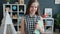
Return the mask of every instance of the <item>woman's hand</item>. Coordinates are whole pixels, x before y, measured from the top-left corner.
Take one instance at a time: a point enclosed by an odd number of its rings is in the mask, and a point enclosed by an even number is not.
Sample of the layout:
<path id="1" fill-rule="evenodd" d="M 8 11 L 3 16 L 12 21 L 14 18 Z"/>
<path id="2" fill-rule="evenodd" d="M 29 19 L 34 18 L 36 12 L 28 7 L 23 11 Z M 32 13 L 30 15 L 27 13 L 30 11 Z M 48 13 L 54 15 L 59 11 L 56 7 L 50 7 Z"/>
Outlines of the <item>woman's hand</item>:
<path id="1" fill-rule="evenodd" d="M 35 28 L 40 30 L 41 34 L 44 34 L 44 32 L 43 28 L 38 25 L 37 23 L 35 27 Z"/>

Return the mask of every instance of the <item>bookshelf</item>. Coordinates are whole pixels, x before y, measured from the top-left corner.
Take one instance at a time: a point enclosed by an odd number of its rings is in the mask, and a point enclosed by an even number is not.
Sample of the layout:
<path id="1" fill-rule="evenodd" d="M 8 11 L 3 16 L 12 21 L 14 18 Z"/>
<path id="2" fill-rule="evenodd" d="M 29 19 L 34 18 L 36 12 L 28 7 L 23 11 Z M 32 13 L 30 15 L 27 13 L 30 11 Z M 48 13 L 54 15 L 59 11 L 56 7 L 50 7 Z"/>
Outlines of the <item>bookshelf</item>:
<path id="1" fill-rule="evenodd" d="M 13 24 L 17 32 L 18 30 L 19 32 L 20 25 L 20 21 L 22 16 L 25 14 L 26 10 L 26 5 L 24 4 L 3 4 L 3 17 L 5 17 L 6 9 L 8 8 L 9 9 L 8 12 L 10 16 L 12 19 Z"/>

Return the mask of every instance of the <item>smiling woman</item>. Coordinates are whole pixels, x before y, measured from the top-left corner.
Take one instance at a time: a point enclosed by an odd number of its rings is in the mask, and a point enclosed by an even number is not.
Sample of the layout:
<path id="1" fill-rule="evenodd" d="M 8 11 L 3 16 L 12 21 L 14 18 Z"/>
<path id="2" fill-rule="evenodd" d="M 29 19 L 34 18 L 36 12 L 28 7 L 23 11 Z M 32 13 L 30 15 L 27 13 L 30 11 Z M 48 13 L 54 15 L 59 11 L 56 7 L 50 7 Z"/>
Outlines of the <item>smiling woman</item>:
<path id="1" fill-rule="evenodd" d="M 39 22 L 37 21 L 40 20 L 41 20 L 40 11 L 39 12 L 40 8 L 39 10 L 39 4 L 37 0 L 29 0 L 28 4 L 25 15 L 22 19 L 21 22 L 21 34 L 39 34 L 34 32 L 35 30 L 35 23 Z M 41 27 L 37 26 L 36 26 L 39 31 L 39 32 L 44 33 L 43 29 Z M 39 24 L 37 24 L 37 25 L 38 25 Z"/>

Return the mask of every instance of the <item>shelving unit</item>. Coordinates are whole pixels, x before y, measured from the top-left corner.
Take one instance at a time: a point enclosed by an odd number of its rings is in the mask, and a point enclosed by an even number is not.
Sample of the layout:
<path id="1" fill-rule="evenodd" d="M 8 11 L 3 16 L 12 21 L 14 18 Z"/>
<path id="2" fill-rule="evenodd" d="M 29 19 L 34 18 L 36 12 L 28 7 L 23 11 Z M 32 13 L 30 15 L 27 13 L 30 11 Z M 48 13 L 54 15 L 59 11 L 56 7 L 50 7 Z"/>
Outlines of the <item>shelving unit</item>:
<path id="1" fill-rule="evenodd" d="M 53 34 L 54 23 L 54 19 L 52 18 L 43 18 L 44 28 L 44 32 L 47 34 Z"/>
<path id="2" fill-rule="evenodd" d="M 20 22 L 21 18 L 25 13 L 26 9 L 26 5 L 24 4 L 3 4 L 3 17 L 5 17 L 6 8 L 8 7 L 9 9 L 9 13 L 12 19 L 12 21 L 17 32 L 18 31 L 19 31 L 20 26 Z"/>

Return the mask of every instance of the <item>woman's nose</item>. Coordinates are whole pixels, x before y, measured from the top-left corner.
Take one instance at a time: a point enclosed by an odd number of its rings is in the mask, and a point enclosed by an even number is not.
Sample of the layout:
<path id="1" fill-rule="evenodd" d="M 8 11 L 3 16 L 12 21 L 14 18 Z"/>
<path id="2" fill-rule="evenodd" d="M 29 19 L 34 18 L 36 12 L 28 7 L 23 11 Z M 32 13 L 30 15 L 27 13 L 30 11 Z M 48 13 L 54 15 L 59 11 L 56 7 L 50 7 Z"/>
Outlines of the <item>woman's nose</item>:
<path id="1" fill-rule="evenodd" d="M 35 9 L 35 7 L 32 8 Z"/>

